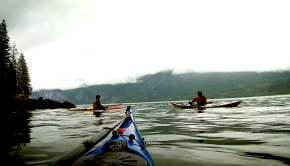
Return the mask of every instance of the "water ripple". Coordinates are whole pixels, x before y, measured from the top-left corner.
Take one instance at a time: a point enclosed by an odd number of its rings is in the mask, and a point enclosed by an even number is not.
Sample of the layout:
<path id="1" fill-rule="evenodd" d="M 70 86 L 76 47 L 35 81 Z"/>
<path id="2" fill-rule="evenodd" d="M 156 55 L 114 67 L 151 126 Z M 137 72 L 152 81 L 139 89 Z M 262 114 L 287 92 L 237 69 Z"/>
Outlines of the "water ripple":
<path id="1" fill-rule="evenodd" d="M 131 103 L 138 128 L 142 136 L 147 141 L 148 149 L 157 165 L 204 165 L 255 165 L 259 166 L 270 165 L 290 165 L 290 96 L 280 96 L 231 99 L 225 99 L 211 100 L 216 104 L 222 104 L 239 100 L 243 101 L 239 107 L 233 108 L 207 108 L 204 113 L 197 113 L 197 111 L 192 109 L 183 110 L 175 108 L 168 102 L 140 103 Z M 30 111 L 31 115 L 24 128 L 17 128 L 18 135 L 27 137 L 24 142 L 18 144 L 13 152 L 19 162 L 28 165 L 46 165 L 53 160 L 77 146 L 83 141 L 93 136 L 104 127 L 109 127 L 116 122 L 124 117 L 124 110 L 107 112 L 98 117 L 93 115 L 92 112 L 73 112 L 66 109 L 56 109 L 54 110 L 42 110 Z M 89 107 L 92 105 L 78 105 L 78 108 L 84 108 Z M 179 101 L 186 103 L 188 101 Z"/>

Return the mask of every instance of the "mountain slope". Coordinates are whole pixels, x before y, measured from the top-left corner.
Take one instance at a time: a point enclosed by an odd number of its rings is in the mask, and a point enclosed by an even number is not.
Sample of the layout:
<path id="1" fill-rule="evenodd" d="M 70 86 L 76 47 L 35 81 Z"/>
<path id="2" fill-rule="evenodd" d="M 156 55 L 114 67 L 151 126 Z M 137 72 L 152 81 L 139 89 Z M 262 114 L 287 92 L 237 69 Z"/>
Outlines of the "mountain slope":
<path id="1" fill-rule="evenodd" d="M 180 100 L 191 99 L 196 96 L 197 91 L 202 91 L 207 98 L 222 98 L 237 97 L 260 96 L 267 95 L 290 94 L 290 72 L 264 72 L 260 73 L 254 72 L 230 72 L 200 73 L 172 74 L 172 71 L 167 71 L 141 77 L 136 81 L 139 83 L 133 83 L 110 85 L 111 84 L 101 85 L 95 85 L 86 87 L 67 90 L 45 90 L 34 92 L 31 97 L 36 98 L 41 97 L 48 98 L 62 102 L 65 100 L 78 104 L 83 104 L 92 103 L 92 102 L 97 94 L 102 95 L 102 103 L 132 102 L 155 101 Z"/>

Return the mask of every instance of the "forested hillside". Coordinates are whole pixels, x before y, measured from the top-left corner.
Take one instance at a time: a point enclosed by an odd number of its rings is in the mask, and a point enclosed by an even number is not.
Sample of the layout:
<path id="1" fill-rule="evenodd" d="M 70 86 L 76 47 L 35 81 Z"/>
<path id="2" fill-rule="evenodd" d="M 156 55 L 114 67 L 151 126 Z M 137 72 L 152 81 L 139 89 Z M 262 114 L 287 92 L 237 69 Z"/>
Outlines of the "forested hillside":
<path id="1" fill-rule="evenodd" d="M 68 90 L 56 90 L 33 92 L 32 97 L 45 97 L 48 93 L 51 99 L 60 101 L 65 100 L 71 101 L 77 104 L 84 104 L 91 103 L 95 99 L 95 95 L 99 94 L 102 95 L 102 103 L 121 102 L 133 102 L 156 101 L 181 100 L 191 99 L 196 96 L 197 91 L 202 91 L 206 97 L 211 99 L 216 98 L 244 97 L 253 96 L 260 96 L 284 94 L 290 94 L 290 72 L 227 72 L 197 73 L 173 74 L 172 71 L 166 71 L 140 77 L 136 83 L 132 83 L 111 85 L 96 85 L 80 88 Z"/>
<path id="2" fill-rule="evenodd" d="M 20 97 L 24 99 L 28 98 L 32 91 L 32 87 L 29 73 L 27 64 L 23 53 L 18 52 L 15 42 L 11 45 L 10 38 L 8 34 L 7 27 L 5 20 L 0 23 L 0 71 L 1 93 L 1 99 L 4 108 L 10 108 L 4 110 L 11 113 L 14 108 L 17 111 L 15 104 L 16 103 L 15 99 Z M 11 109 L 12 102 L 14 105 L 13 109 Z"/>

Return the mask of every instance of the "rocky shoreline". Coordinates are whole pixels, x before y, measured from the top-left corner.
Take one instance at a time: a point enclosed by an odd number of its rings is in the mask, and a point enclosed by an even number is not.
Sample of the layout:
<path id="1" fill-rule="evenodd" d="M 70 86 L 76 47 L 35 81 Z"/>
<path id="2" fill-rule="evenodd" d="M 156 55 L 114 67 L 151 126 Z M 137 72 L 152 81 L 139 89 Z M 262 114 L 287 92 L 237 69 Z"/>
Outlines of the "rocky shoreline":
<path id="1" fill-rule="evenodd" d="M 48 109 L 65 108 L 74 108 L 76 107 L 73 103 L 65 101 L 62 103 L 60 103 L 60 102 L 48 99 L 44 99 L 41 97 L 37 99 L 18 99 L 17 101 L 18 103 L 16 104 L 26 110 L 44 109 Z"/>

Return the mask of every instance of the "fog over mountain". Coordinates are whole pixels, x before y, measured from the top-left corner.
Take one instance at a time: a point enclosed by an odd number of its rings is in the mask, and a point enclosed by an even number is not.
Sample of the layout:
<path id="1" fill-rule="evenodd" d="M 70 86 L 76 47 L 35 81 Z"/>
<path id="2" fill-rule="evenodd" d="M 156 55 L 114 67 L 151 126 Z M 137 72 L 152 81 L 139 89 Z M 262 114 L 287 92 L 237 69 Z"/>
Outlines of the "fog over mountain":
<path id="1" fill-rule="evenodd" d="M 219 98 L 234 98 L 239 97 L 262 96 L 288 94 L 290 94 L 290 72 L 259 72 L 261 73 L 253 72 L 227 72 L 199 73 L 173 74 L 171 70 L 150 75 L 146 75 L 138 79 L 138 83 L 111 84 L 87 86 L 81 88 L 66 90 L 47 90 L 37 91 L 32 94 L 32 98 L 42 97 L 60 101 L 70 101 L 76 104 L 91 104 L 97 94 L 102 95 L 102 103 L 134 102 L 170 101 L 179 100 L 188 100 L 196 97 L 198 91 L 202 91 L 206 97 L 210 99 Z"/>
<path id="2" fill-rule="evenodd" d="M 54 1 L 44 0 L 40 1 L 36 0 L 25 1 L 21 0 L 1 0 L 0 5 L 0 20 L 5 18 L 11 42 L 16 41 L 18 50 L 24 53 L 28 64 L 32 83 L 34 90 L 45 89 L 67 89 L 76 88 L 82 85 L 111 84 L 126 83 L 130 79 L 132 83 L 139 77 L 170 69 L 178 73 L 194 72 L 273 71 L 290 70 L 290 25 L 287 20 L 290 20 L 290 0 L 247 0 L 239 1 L 225 0 L 221 1 L 211 0 L 200 1 L 196 0 L 157 0 L 136 1 L 128 0 L 97 1 L 61 0 Z"/>

